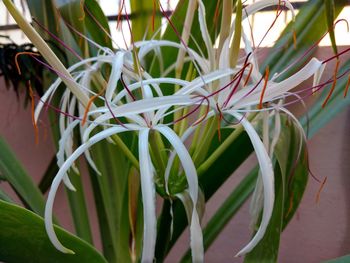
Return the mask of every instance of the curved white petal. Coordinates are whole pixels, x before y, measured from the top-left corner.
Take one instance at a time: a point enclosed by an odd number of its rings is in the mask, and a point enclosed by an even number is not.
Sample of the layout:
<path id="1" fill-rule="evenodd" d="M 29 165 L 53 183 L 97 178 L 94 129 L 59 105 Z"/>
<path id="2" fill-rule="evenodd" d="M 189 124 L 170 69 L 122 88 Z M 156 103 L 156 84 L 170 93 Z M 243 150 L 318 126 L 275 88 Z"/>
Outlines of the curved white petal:
<path id="1" fill-rule="evenodd" d="M 199 66 L 203 72 L 209 72 L 209 66 L 207 61 L 200 55 L 192 49 L 184 46 L 181 44 L 174 42 L 166 40 L 151 40 L 147 41 L 137 42 L 135 44 L 136 47 L 140 47 L 139 56 L 143 57 L 152 50 L 159 47 L 172 47 L 185 50 L 190 56 L 192 61 L 195 63 L 196 67 Z"/>
<path id="2" fill-rule="evenodd" d="M 312 58 L 304 67 L 294 74 L 288 78 L 278 83 L 270 81 L 268 82 L 265 93 L 263 98 L 263 102 L 268 102 L 275 99 L 280 97 L 312 76 L 322 67 L 322 62 L 316 59 L 317 58 Z M 262 86 L 263 88 L 263 83 L 259 83 L 261 84 L 250 94 L 246 96 L 249 91 L 251 87 L 246 88 L 238 91 L 230 101 L 229 106 L 235 108 L 233 109 L 244 108 L 250 106 L 258 105 L 260 101 Z"/>
<path id="3" fill-rule="evenodd" d="M 128 130 L 123 127 L 114 127 L 105 130 L 96 135 L 91 137 L 89 141 L 83 144 L 75 150 L 73 154 L 65 161 L 59 170 L 52 183 L 48 196 L 45 208 L 45 227 L 50 240 L 55 247 L 55 248 L 64 253 L 75 253 L 69 249 L 63 246 L 58 239 L 54 230 L 52 219 L 53 206 L 55 197 L 60 184 L 67 172 L 78 157 L 82 154 L 90 147 L 94 144 L 114 134 L 126 131 Z"/>
<path id="4" fill-rule="evenodd" d="M 199 3 L 198 10 L 198 19 L 200 27 L 200 30 L 202 34 L 203 39 L 207 49 L 210 66 L 210 70 L 214 70 L 215 60 L 214 50 L 213 46 L 207 26 L 206 22 L 206 18 L 205 9 L 203 2 L 200 0 L 198 0 L 198 5 Z"/>
<path id="5" fill-rule="evenodd" d="M 241 115 L 233 111 L 226 112 L 231 115 L 240 120 L 251 141 L 258 159 L 263 186 L 264 198 L 264 205 L 261 223 L 257 232 L 253 238 L 243 249 L 238 252 L 236 256 L 240 256 L 249 252 L 254 248 L 263 237 L 265 233 L 267 227 L 272 214 L 274 202 L 274 176 L 273 167 L 269 156 L 263 144 L 253 126 L 249 122 L 248 120 Z"/>
<path id="6" fill-rule="evenodd" d="M 163 125 L 160 125 L 153 128 L 157 130 L 170 142 L 177 154 L 179 158 L 185 173 L 188 184 L 188 190 L 193 204 L 197 204 L 198 196 L 198 182 L 197 173 L 195 167 L 191 158 L 186 148 L 181 140 L 173 130 L 168 127 Z M 204 253 L 203 244 L 203 239 L 202 232 L 198 215 L 196 205 L 194 205 L 193 208 L 190 227 L 191 238 L 191 242 L 192 258 L 193 262 L 203 262 Z"/>
<path id="7" fill-rule="evenodd" d="M 117 87 L 117 83 L 119 80 L 121 75 L 124 59 L 124 52 L 117 52 L 115 56 L 113 58 L 112 64 L 112 68 L 110 76 L 107 84 L 105 97 L 108 102 L 111 102 L 112 98 L 113 95 Z"/>

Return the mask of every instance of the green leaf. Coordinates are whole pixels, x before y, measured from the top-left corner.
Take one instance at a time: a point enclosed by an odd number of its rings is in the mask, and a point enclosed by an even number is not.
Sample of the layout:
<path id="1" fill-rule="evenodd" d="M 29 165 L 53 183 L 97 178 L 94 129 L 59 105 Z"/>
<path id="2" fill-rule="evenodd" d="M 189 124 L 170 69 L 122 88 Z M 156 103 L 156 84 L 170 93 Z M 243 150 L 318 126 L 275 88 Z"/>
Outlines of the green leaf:
<path id="1" fill-rule="evenodd" d="M 207 224 L 203 231 L 203 237 L 204 249 L 207 250 L 224 228 L 250 196 L 250 195 L 254 189 L 258 172 L 258 167 L 256 167 L 246 176 L 242 180 L 224 202 L 210 220 Z M 182 258 L 181 262 L 189 262 L 191 258 L 190 251 L 187 251 L 186 255 Z"/>
<path id="2" fill-rule="evenodd" d="M 93 240 L 91 230 L 90 223 L 86 201 L 87 201 L 85 195 L 81 175 L 77 174 L 72 171 L 68 173 L 70 179 L 76 190 L 77 191 L 71 191 L 67 188 L 66 191 L 68 198 L 69 204 L 71 211 L 73 221 L 77 236 L 81 238 L 87 242 L 93 245 Z"/>
<path id="3" fill-rule="evenodd" d="M 279 141 L 276 146 L 275 151 L 275 156 L 280 167 L 283 178 L 285 178 L 284 187 L 285 192 L 283 197 L 284 201 L 283 223 L 282 227 L 285 228 L 294 215 L 301 201 L 307 184 L 309 172 L 308 165 L 308 159 L 306 146 L 306 142 L 301 135 L 300 130 L 294 122 L 283 114 L 281 119 L 282 123 L 282 130 Z"/>
<path id="4" fill-rule="evenodd" d="M 133 18 L 131 19 L 133 40 L 136 42 L 137 41 L 150 39 L 156 31 L 161 25 L 161 17 L 158 12 L 158 6 L 157 1 L 150 0 L 146 1 L 130 0 L 131 10 L 132 15 L 133 13 Z"/>
<path id="5" fill-rule="evenodd" d="M 301 119 L 301 122 L 305 129 L 307 129 L 309 138 L 316 134 L 317 131 L 323 127 L 330 121 L 340 112 L 346 108 L 350 103 L 350 93 L 345 98 L 344 95 L 345 89 L 348 82 L 348 75 L 344 75 L 346 76 L 338 80 L 334 91 L 325 108 L 322 107 L 322 105 L 328 95 L 331 84 L 326 86 L 317 100 L 308 111 Z M 339 76 L 348 70 L 350 66 L 350 60 L 348 60 L 341 68 L 338 73 Z"/>
<path id="6" fill-rule="evenodd" d="M 31 210 L 40 215 L 44 214 L 45 201 L 39 189 L 35 184 L 33 180 L 26 172 L 18 160 L 15 155 L 6 143 L 3 138 L 0 137 L 0 173 L 10 184 L 18 194 L 21 199 L 28 205 Z"/>
<path id="7" fill-rule="evenodd" d="M 237 2 L 236 9 L 235 28 L 233 39 L 231 44 L 230 55 L 230 59 L 231 67 L 233 68 L 236 66 L 239 55 L 241 38 L 242 32 L 242 2 L 243 1 L 239 0 Z"/>
<path id="8" fill-rule="evenodd" d="M 111 144 L 105 141 L 99 143 L 94 145 L 91 150 L 93 158 L 102 176 L 99 176 L 90 169 L 90 177 L 93 189 L 99 224 L 104 254 L 109 262 L 130 262 L 129 243 L 130 228 L 128 214 L 128 173 L 130 165 L 116 145 Z"/>
<path id="9" fill-rule="evenodd" d="M 1 227 L 0 234 L 0 260 L 11 263 L 21 262 L 32 263 L 54 263 L 63 262 L 72 263 L 77 262 L 106 263 L 107 261 L 90 245 L 60 228 L 54 227 L 60 241 L 68 247 L 74 250 L 75 254 L 65 254 L 55 249 L 48 238 L 47 234 L 44 227 L 44 222 L 42 218 L 31 212 L 18 206 L 6 202 L 0 201 L 0 214 L 1 212 L 0 223 Z"/>
<path id="10" fill-rule="evenodd" d="M 325 4 L 326 21 L 327 23 L 329 34 L 333 50 L 335 54 L 339 54 L 338 53 L 336 42 L 334 29 L 335 11 L 335 7 L 334 0 L 325 0 L 324 4 Z"/>
<path id="11" fill-rule="evenodd" d="M 61 5 L 59 9 L 62 16 L 65 22 L 72 26 L 78 31 L 90 39 L 95 42 L 102 46 L 107 47 L 112 49 L 112 43 L 109 37 L 110 31 L 107 19 L 100 7 L 98 3 L 94 0 L 86 0 L 82 1 L 78 0 L 73 0 L 68 2 L 60 0 Z M 72 31 L 72 34 L 83 56 L 93 56 L 97 54 L 98 48 L 92 45 L 87 43 L 83 38 Z"/>
<path id="12" fill-rule="evenodd" d="M 40 191 L 44 194 L 47 192 L 50 187 L 53 180 L 58 171 L 57 161 L 56 160 L 56 156 L 53 156 L 49 165 L 47 169 L 41 179 L 39 183 L 39 187 Z"/>
<path id="13" fill-rule="evenodd" d="M 282 126 L 280 138 L 275 148 L 275 155 L 277 162 L 274 169 L 275 175 L 275 200 L 273 212 L 267 229 L 263 238 L 258 244 L 245 258 L 245 262 L 277 262 L 279 247 L 281 233 L 295 213 L 301 201 L 307 183 L 308 175 L 308 170 L 307 159 L 305 151 L 305 141 L 301 139 L 300 132 L 295 124 L 285 116 L 281 116 L 281 124 Z"/>
<path id="14" fill-rule="evenodd" d="M 278 252 L 280 239 L 280 235 L 282 231 L 283 211 L 283 177 L 277 164 L 275 168 L 275 199 L 274 206 L 272 214 L 270 221 L 263 238 L 261 240 L 254 249 L 245 256 L 244 263 L 251 263 L 260 262 L 264 263 L 271 262 L 277 262 Z"/>
<path id="15" fill-rule="evenodd" d="M 179 35 L 178 37 L 177 32 L 180 36 L 184 26 L 183 24 L 185 20 L 189 0 L 180 0 L 175 10 L 170 18 L 172 23 L 173 27 L 168 23 L 166 30 L 162 38 L 166 40 L 173 41 L 180 43 Z M 208 27 L 208 31 L 211 37 L 212 42 L 215 42 L 217 32 L 219 32 L 220 28 L 220 16 L 215 21 L 216 8 L 219 1 L 203 1 L 205 6 L 206 14 L 206 20 Z M 188 44 L 189 47 L 197 51 L 199 49 L 203 50 L 205 55 L 205 44 L 202 37 L 200 30 L 197 30 L 200 28 L 198 20 L 198 12 L 196 11 L 194 15 L 191 34 L 191 38 Z M 161 51 L 163 51 L 164 57 L 163 55 L 164 67 L 166 68 L 173 64 L 177 57 L 178 50 L 173 48 L 165 48 Z M 159 69 L 155 67 L 152 72 L 153 76 L 159 75 Z M 183 72 L 187 72 L 184 69 Z M 219 7 L 220 9 L 221 3 Z"/>
<path id="16" fill-rule="evenodd" d="M 107 18 L 104 14 L 101 8 L 96 0 L 85 0 L 86 9 L 88 10 L 91 15 L 86 14 L 85 19 L 85 24 L 88 35 L 92 40 L 104 47 L 108 47 L 108 48 L 112 49 L 112 42 L 109 37 L 111 34 Z M 95 52 L 98 50 L 94 47 Z M 96 55 L 96 53 L 93 54 Z"/>
<path id="17" fill-rule="evenodd" d="M 14 201 L 10 198 L 12 197 L 9 197 L 0 187 L 0 200 L 2 200 L 10 203 L 14 203 Z"/>
<path id="18" fill-rule="evenodd" d="M 284 74 L 281 78 L 285 78 L 294 72 L 306 62 L 316 49 L 315 48 L 307 55 L 304 53 L 321 38 L 327 31 L 327 25 L 325 22 L 325 6 L 323 3 L 324 0 L 315 0 L 311 1 L 308 1 L 300 10 L 295 19 L 295 23 L 291 23 L 287 26 L 274 46 L 270 51 L 269 55 L 260 68 L 264 70 L 268 64 L 270 69 L 270 74 L 277 73 L 299 57 L 300 59 L 293 67 Z M 347 3 L 347 0 L 337 0 L 335 3 L 335 18 Z M 293 33 L 294 29 L 296 34 L 297 41 L 296 45 L 296 50 L 293 45 Z"/>
<path id="19" fill-rule="evenodd" d="M 345 255 L 347 256 L 344 256 L 334 259 L 322 262 L 325 263 L 349 263 L 350 261 L 350 255 Z"/>

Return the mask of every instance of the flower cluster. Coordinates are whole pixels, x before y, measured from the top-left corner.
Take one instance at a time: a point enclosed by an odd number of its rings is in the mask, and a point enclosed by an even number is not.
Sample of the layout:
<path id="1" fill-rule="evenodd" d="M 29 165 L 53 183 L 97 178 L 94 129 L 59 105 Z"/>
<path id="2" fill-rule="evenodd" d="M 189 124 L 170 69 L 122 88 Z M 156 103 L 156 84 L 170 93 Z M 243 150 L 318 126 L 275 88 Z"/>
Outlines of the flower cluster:
<path id="1" fill-rule="evenodd" d="M 273 150 L 279 135 L 279 115 L 281 111 L 289 115 L 296 122 L 296 118 L 283 105 L 284 98 L 292 95 L 291 90 L 309 78 L 314 77 L 314 86 L 319 81 L 325 64 L 314 58 L 295 74 L 279 82 L 280 73 L 270 77 L 268 68 L 261 74 L 256 50 L 242 27 L 237 25 L 251 15 L 268 6 L 281 4 L 280 0 L 262 0 L 244 8 L 239 21 L 233 20 L 226 36 L 222 37 L 219 48 L 214 47 L 207 29 L 204 4 L 199 0 L 188 6 L 189 24 L 194 12 L 198 11 L 199 27 L 206 48 L 205 52 L 198 52 L 187 46 L 189 32 L 183 33 L 178 42 L 163 40 L 146 40 L 134 43 L 126 50 L 120 49 L 114 51 L 89 41 L 100 49 L 97 56 L 81 60 L 63 72 L 51 65 L 60 78 L 55 81 L 40 100 L 35 113 L 36 121 L 43 108 L 48 104 L 63 81 L 74 85 L 75 90 L 66 89 L 61 99 L 59 123 L 61 134 L 57 158 L 60 169 L 53 182 L 48 197 L 45 214 L 45 224 L 50 239 L 56 248 L 66 253 L 71 251 L 61 244 L 56 235 L 53 227 L 52 216 L 53 205 L 57 190 L 62 180 L 69 189 L 75 190 L 66 173 L 70 169 L 76 169 L 74 163 L 80 155 L 84 155 L 90 166 L 99 174 L 99 170 L 89 151 L 90 147 L 102 140 L 107 140 L 111 143 L 119 144 L 134 167 L 140 170 L 144 220 L 142 262 L 153 262 L 157 231 L 155 177 L 157 170 L 150 143 L 150 133 L 158 132 L 165 139 L 170 151 L 158 150 L 166 153 L 165 169 L 160 176 L 164 179 L 166 194 L 172 199 L 182 193 L 172 193 L 168 185 L 170 174 L 175 172 L 177 176 L 185 176 L 187 183 L 186 198 L 180 197 L 188 211 L 193 262 L 202 262 L 204 254 L 199 212 L 197 206 L 200 192 L 196 168 L 202 161 L 199 156 L 205 142 L 196 140 L 189 151 L 186 142 L 206 125 L 210 126 L 206 131 L 215 131 L 216 121 L 223 127 L 242 125 L 249 137 L 254 148 L 260 168 L 260 175 L 255 196 L 261 195 L 263 199 L 262 207 L 258 205 L 253 206 L 258 213 L 262 210 L 261 223 L 254 237 L 237 255 L 241 255 L 250 252 L 263 237 L 271 217 L 274 203 L 274 175 L 272 161 Z M 138 136 L 138 155 L 137 160 L 117 136 L 122 133 L 132 133 Z M 178 50 L 178 60 L 168 68 L 162 68 L 165 48 Z M 274 133 L 270 137 L 269 128 L 265 128 L 261 137 L 253 125 L 261 116 L 264 127 L 268 127 L 271 117 L 276 119 Z M 151 53 L 159 65 L 159 75 L 154 75 L 152 68 L 146 63 Z M 80 130 L 81 144 L 75 150 L 73 140 L 73 131 L 77 126 Z M 235 44 L 237 39 L 244 42 L 245 54 L 241 57 L 233 55 L 240 48 Z M 187 77 L 181 77 L 184 63 L 188 72 Z M 294 11 L 288 0 L 283 0 L 284 6 Z M 175 166 L 175 158 L 178 158 L 181 168 Z M 106 75 L 100 73 L 109 69 Z M 79 96 L 75 93 L 79 89 Z"/>

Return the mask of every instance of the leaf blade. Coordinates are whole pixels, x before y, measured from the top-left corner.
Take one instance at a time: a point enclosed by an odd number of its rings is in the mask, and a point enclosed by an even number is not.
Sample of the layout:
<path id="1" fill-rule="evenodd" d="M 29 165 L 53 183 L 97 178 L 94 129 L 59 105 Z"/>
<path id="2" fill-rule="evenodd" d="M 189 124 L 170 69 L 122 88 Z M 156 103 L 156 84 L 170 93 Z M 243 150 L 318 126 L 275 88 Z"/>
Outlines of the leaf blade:
<path id="1" fill-rule="evenodd" d="M 49 263 L 52 262 L 82 262 L 105 263 L 107 262 L 96 250 L 85 242 L 58 227 L 54 230 L 58 233 L 60 239 L 68 246 L 74 249 L 75 255 L 64 254 L 54 248 L 49 240 L 45 230 L 43 219 L 37 215 L 27 210 L 15 205 L 0 201 L 0 210 L 1 212 L 0 223 L 2 227 L 0 233 L 0 260 L 7 262 Z M 21 244 L 21 253 L 18 253 L 18 244 Z"/>

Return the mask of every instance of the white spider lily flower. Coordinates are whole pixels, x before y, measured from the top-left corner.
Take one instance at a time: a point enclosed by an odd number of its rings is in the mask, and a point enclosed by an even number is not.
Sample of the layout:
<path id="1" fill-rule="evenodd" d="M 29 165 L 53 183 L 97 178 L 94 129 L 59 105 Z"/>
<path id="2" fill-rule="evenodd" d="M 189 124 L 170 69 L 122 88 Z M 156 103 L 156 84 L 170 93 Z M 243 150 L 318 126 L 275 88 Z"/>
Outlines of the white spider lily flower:
<path id="1" fill-rule="evenodd" d="M 73 165 L 75 160 L 82 154 L 87 155 L 89 148 L 100 140 L 107 139 L 112 135 L 127 131 L 139 131 L 139 153 L 141 184 L 145 218 L 144 225 L 144 239 L 142 257 L 142 262 L 148 262 L 153 260 L 156 237 L 156 228 L 155 199 L 153 176 L 154 171 L 148 148 L 148 136 L 150 129 L 158 130 L 170 143 L 178 154 L 182 164 L 188 183 L 188 188 L 193 204 L 197 203 L 198 189 L 198 184 L 196 170 L 188 152 L 182 142 L 172 130 L 166 126 L 157 123 L 163 118 L 162 114 L 152 115 L 154 117 L 149 124 L 141 115 L 145 113 L 161 111 L 165 113 L 164 109 L 170 109 L 173 105 L 186 106 L 194 105 L 200 101 L 191 95 L 179 95 L 156 97 L 152 98 L 149 92 L 148 98 L 131 102 L 117 106 L 112 99 L 113 95 L 112 92 L 109 98 L 111 104 L 109 107 L 103 106 L 89 112 L 87 116 L 99 116 L 89 123 L 82 132 L 83 143 L 74 151 L 66 149 L 72 146 L 71 139 L 72 130 L 81 123 L 81 119 L 77 119 L 67 124 L 63 123 L 62 125 L 65 129 L 62 133 L 61 139 L 59 143 L 60 149 L 57 155 L 60 169 L 52 185 L 49 195 L 46 207 L 45 220 L 46 228 L 49 234 L 50 239 L 57 249 L 63 252 L 70 252 L 59 241 L 53 231 L 52 220 L 52 209 L 54 199 L 59 183 L 66 178 L 66 173 Z M 196 262 L 203 260 L 203 252 L 202 235 L 197 211 L 194 206 L 190 225 L 192 254 Z M 132 123 L 130 124 L 110 124 L 111 119 L 125 117 Z M 107 127 L 90 138 L 90 134 L 95 128 L 100 126 Z M 179 84 L 185 85 L 189 82 L 178 81 L 171 79 L 162 79 L 166 82 L 172 82 Z M 66 96 L 62 101 L 62 107 L 66 109 L 70 97 Z M 97 171 L 97 168 L 89 157 L 88 160 L 89 164 Z M 117 102 L 121 102 L 124 97 L 119 97 Z M 66 183 L 73 190 L 73 186 Z M 134 88 L 140 88 L 140 85 Z"/>

